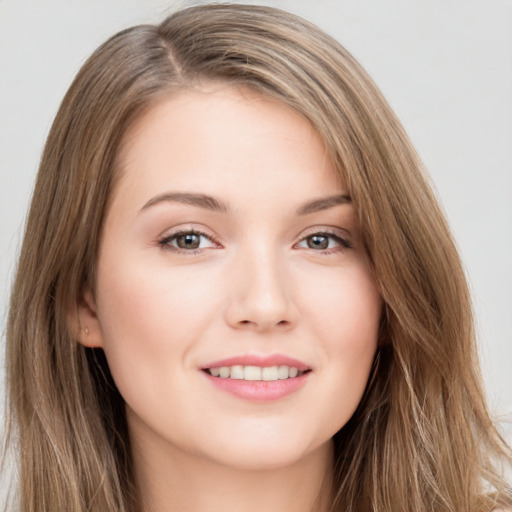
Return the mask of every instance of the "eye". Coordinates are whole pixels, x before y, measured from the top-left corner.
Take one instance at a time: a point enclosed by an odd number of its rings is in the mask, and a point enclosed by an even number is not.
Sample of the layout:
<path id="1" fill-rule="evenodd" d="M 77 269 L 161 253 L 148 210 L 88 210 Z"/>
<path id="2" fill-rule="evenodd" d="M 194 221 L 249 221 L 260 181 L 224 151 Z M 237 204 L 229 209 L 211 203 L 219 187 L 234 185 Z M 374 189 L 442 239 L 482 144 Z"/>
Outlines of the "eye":
<path id="1" fill-rule="evenodd" d="M 205 234 L 194 230 L 189 230 L 187 231 L 182 231 L 166 236 L 158 242 L 161 247 L 179 252 L 195 252 L 200 251 L 203 249 L 218 247 L 218 244 Z"/>
<path id="2" fill-rule="evenodd" d="M 328 252 L 337 248 L 343 249 L 347 249 L 351 247 L 350 243 L 345 239 L 333 233 L 319 232 L 321 233 L 314 233 L 306 237 L 296 245 L 297 247 L 311 249 L 319 252 L 324 251 Z"/>

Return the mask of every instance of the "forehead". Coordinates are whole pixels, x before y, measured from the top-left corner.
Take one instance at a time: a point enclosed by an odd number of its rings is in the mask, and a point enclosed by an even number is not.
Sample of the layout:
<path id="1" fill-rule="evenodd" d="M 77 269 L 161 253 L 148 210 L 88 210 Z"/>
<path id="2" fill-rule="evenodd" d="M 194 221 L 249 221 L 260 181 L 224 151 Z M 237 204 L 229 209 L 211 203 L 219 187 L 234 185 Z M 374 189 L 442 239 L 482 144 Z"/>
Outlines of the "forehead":
<path id="1" fill-rule="evenodd" d="M 314 190 L 321 194 L 344 190 L 339 176 L 331 161 L 321 138 L 304 116 L 284 103 L 246 89 L 232 87 L 222 84 L 211 84 L 200 88 L 178 90 L 163 99 L 149 109 L 128 129 L 120 149 L 118 162 L 120 189 L 135 189 L 148 195 L 161 193 L 163 188 L 194 189 L 217 195 L 248 191 L 253 195 L 272 195 L 273 188 L 281 194 L 286 186 L 292 196 L 300 183 L 303 191 Z M 274 187 L 267 187 L 270 182 Z"/>

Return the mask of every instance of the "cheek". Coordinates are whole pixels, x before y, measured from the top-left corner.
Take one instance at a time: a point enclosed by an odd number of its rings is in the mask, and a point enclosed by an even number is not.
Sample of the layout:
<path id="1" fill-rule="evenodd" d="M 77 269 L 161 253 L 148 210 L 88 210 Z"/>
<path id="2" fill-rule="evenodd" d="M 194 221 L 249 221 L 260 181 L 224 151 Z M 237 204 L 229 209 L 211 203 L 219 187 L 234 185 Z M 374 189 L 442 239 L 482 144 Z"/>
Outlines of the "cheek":
<path id="1" fill-rule="evenodd" d="M 329 344 L 330 351 L 335 351 L 349 349 L 358 352 L 368 350 L 367 345 L 374 345 L 378 335 L 382 306 L 382 300 L 369 270 L 362 262 L 334 271 L 312 275 L 305 281 L 301 296 L 310 317 L 314 319 L 318 328 L 322 331 L 321 337 Z"/>
<path id="2" fill-rule="evenodd" d="M 377 346 L 382 306 L 381 298 L 368 272 L 365 268 L 364 271 L 354 273 L 347 278 L 337 293 L 336 302 L 338 306 L 337 311 L 331 311 L 332 322 L 329 328 L 335 334 L 330 339 L 330 348 L 333 355 L 338 361 L 338 365 L 344 365 L 356 382 L 366 381 Z"/>
<path id="3" fill-rule="evenodd" d="M 325 374 L 325 388 L 322 396 L 325 401 L 326 415 L 330 417 L 332 429 L 336 431 L 346 423 L 357 407 L 365 390 L 377 346 L 382 306 L 382 301 L 368 269 L 362 265 L 340 270 L 321 286 L 316 287 L 317 292 L 310 295 L 309 305 L 310 315 L 316 322 L 310 327 L 315 330 L 315 336 L 322 340 Z"/>
<path id="4" fill-rule="evenodd" d="M 161 264 L 151 264 L 152 262 L 132 260 L 117 259 L 115 264 L 107 260 L 99 269 L 98 280 L 101 286 L 98 292 L 98 306 L 104 320 L 102 324 L 107 332 L 112 328 L 117 332 L 129 332 L 127 333 L 174 330 L 183 328 L 189 331 L 195 323 L 194 319 L 211 301 L 211 295 L 207 281 L 189 269 L 179 267 L 175 268 Z M 167 340 L 156 337 L 152 342 L 165 344 Z"/>
<path id="5" fill-rule="evenodd" d="M 169 372 L 169 362 L 176 364 L 186 364 L 188 351 L 199 337 L 204 327 L 214 315 L 215 308 L 211 288 L 205 285 L 205 281 L 191 275 L 184 269 L 173 269 L 160 265 L 140 264 L 136 261 L 117 258 L 115 264 L 105 259 L 98 273 L 99 288 L 97 296 L 98 310 L 103 336 L 103 346 L 115 381 L 121 391 L 130 386 L 136 376 L 140 382 L 155 381 L 157 377 Z"/>

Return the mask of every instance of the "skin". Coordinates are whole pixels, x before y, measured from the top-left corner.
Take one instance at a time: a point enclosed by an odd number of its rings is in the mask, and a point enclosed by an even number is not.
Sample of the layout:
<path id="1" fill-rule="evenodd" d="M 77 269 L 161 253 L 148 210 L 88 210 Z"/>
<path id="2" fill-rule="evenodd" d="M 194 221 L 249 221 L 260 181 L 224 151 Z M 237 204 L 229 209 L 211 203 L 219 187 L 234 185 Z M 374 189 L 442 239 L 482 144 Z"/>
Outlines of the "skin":
<path id="1" fill-rule="evenodd" d="M 377 345 L 381 303 L 360 238 L 356 216 L 350 202 L 328 202 L 314 212 L 297 212 L 313 200 L 348 194 L 326 154 L 324 144 L 308 122 L 290 107 L 252 92 L 219 84 L 205 84 L 200 88 L 176 91 L 139 118 L 127 133 L 119 155 L 121 174 L 106 217 L 98 261 L 97 288 L 94 297 L 86 289 L 79 313 L 82 344 L 104 349 L 116 384 L 125 400 L 137 479 L 145 511 L 256 510 L 328 510 L 332 457 L 332 436 L 348 421 L 362 397 Z M 248 354 L 268 355 L 277 353 L 300 359 L 312 369 L 303 388 L 281 399 L 262 402 L 240 399 L 215 387 L 201 369 L 211 361 Z M 210 195 L 223 205 L 219 212 L 200 205 L 162 199 L 162 194 L 177 193 Z M 175 231 L 202 232 L 196 249 L 178 247 Z"/>

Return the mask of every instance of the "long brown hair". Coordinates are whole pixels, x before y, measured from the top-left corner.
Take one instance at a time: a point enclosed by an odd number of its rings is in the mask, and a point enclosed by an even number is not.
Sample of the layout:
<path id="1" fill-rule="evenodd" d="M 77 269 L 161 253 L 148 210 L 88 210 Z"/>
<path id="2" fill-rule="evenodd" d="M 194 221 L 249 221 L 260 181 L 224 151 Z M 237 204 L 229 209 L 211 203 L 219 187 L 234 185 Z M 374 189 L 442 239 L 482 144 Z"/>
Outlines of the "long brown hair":
<path id="1" fill-rule="evenodd" d="M 476 356 L 471 306 L 465 276 L 450 232 L 422 170 L 422 166 L 400 124 L 369 76 L 342 46 L 308 22 L 274 8 L 238 5 L 212 5 L 189 8 L 176 13 L 157 26 L 143 25 L 122 31 L 103 44 L 82 67 L 65 97 L 51 129 L 41 161 L 12 294 L 7 333 L 7 364 L 11 438 L 19 455 L 20 506 L 23 511 L 134 512 L 137 505 L 123 401 L 116 388 L 101 350 L 79 345 L 73 317 L 85 285 L 94 291 L 96 258 L 104 215 L 116 177 L 116 158 L 123 135 L 136 117 L 173 90 L 212 79 L 246 87 L 285 102 L 306 117 L 320 134 L 356 206 L 366 248 L 384 303 L 380 344 L 364 398 L 352 418 L 335 437 L 336 457 L 333 511 L 415 512 L 448 511 L 487 511 L 510 502 L 510 493 L 496 468 L 499 462 L 510 463 L 510 452 L 493 425 L 485 405 Z"/>

